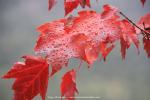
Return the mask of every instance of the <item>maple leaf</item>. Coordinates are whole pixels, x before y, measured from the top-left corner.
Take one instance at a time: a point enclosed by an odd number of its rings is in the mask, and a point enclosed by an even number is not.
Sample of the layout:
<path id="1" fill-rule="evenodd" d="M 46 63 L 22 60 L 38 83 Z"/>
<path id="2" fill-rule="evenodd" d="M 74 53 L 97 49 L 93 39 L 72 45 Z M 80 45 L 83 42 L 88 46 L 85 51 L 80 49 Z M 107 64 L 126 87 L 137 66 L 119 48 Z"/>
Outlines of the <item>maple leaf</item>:
<path id="1" fill-rule="evenodd" d="M 78 91 L 76 87 L 76 72 L 73 68 L 71 71 L 69 71 L 66 73 L 65 74 L 62 78 L 61 87 L 61 95 L 62 97 L 65 96 L 65 99 L 68 100 L 74 100 L 75 93 L 78 93 Z"/>
<path id="2" fill-rule="evenodd" d="M 25 60 L 25 62 L 18 62 L 14 64 L 12 68 L 7 74 L 2 77 L 5 78 L 14 78 L 16 79 L 12 87 L 15 93 L 14 94 L 14 100 L 30 100 L 38 94 L 40 94 L 42 98 L 42 100 L 46 100 L 45 99 L 47 88 L 48 82 L 49 68 L 47 63 L 46 60 L 40 57 L 30 56 L 23 56 L 23 57 Z"/>
<path id="3" fill-rule="evenodd" d="M 140 0 L 143 6 L 144 6 L 144 5 L 146 1 L 147 0 Z"/>
<path id="4" fill-rule="evenodd" d="M 64 0 L 65 14 L 66 15 L 71 12 L 78 7 L 79 3 L 83 9 L 84 7 L 85 9 L 85 5 L 86 6 L 90 7 L 90 0 Z"/>
<path id="5" fill-rule="evenodd" d="M 48 3 L 48 10 L 51 10 L 53 6 L 57 3 L 56 0 L 49 0 Z"/>

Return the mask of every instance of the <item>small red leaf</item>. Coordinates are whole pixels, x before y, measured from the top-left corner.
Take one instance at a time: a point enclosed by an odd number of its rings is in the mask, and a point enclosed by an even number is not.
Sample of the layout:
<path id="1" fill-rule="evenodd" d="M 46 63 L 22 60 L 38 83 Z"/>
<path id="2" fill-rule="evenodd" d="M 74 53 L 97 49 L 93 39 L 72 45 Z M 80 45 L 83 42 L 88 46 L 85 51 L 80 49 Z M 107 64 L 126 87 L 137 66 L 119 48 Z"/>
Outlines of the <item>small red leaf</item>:
<path id="1" fill-rule="evenodd" d="M 49 66 L 46 61 L 46 60 L 40 57 L 30 56 L 23 56 L 24 60 L 25 58 L 25 63 L 23 62 L 19 62 L 15 63 L 11 70 L 5 75 L 4 74 L 3 78 L 14 78 L 16 79 L 13 85 L 12 89 L 14 90 L 15 94 L 14 100 L 30 100 L 37 95 L 40 94 L 42 98 L 42 100 L 46 100 L 45 99 L 48 83 L 49 67 L 47 66 Z"/>
<path id="2" fill-rule="evenodd" d="M 147 0 L 140 0 L 143 6 L 144 6 L 144 5 L 146 1 Z"/>
<path id="3" fill-rule="evenodd" d="M 51 10 L 53 6 L 57 3 L 56 0 L 49 0 L 48 3 L 48 10 Z"/>
<path id="4" fill-rule="evenodd" d="M 125 51 L 129 45 L 133 42 L 136 46 L 138 48 L 139 41 L 138 40 L 137 34 L 135 33 L 135 29 L 128 21 L 120 19 L 118 13 L 118 9 L 109 5 L 104 5 L 103 9 L 105 10 L 101 13 L 97 13 L 94 11 L 83 11 L 79 12 L 79 16 L 75 17 L 70 17 L 66 19 L 61 19 L 42 25 L 37 30 L 41 33 L 37 42 L 35 49 L 36 53 L 41 53 L 46 55 L 49 62 L 52 67 L 52 75 L 61 69 L 63 66 L 68 64 L 69 59 L 73 58 L 77 58 L 81 59 L 85 61 L 89 64 L 92 64 L 98 58 L 98 54 L 101 53 L 104 59 L 105 60 L 107 56 L 114 47 L 114 42 L 120 39 L 123 39 L 123 42 L 121 44 L 122 48 L 121 53 L 122 51 L 122 56 L 124 59 L 125 55 Z"/>
<path id="5" fill-rule="evenodd" d="M 79 1 L 77 0 L 64 0 L 65 14 L 66 15 L 75 9 L 76 9 L 79 3 Z"/>
<path id="6" fill-rule="evenodd" d="M 85 5 L 86 6 L 90 7 L 90 0 L 64 0 L 65 11 L 65 15 L 66 15 L 71 12 L 78 7 L 79 3 L 83 9 L 84 7 L 85 9 Z"/>
<path id="7" fill-rule="evenodd" d="M 65 99 L 68 100 L 76 100 L 74 99 L 75 93 L 78 93 L 78 91 L 76 87 L 76 72 L 73 68 L 72 70 L 67 72 L 62 78 L 61 87 L 61 95 L 62 97 L 65 96 Z"/>

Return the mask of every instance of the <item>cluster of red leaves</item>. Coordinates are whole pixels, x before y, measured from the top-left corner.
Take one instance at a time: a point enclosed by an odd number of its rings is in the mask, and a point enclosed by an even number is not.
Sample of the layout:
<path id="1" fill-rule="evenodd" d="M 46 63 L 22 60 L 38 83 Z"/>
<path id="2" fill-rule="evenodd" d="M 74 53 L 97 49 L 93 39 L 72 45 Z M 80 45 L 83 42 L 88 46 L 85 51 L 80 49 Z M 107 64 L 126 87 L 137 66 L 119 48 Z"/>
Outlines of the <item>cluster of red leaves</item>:
<path id="1" fill-rule="evenodd" d="M 77 5 L 81 5 L 82 8 L 85 8 L 85 6 L 90 7 L 91 5 L 90 4 L 90 0 L 64 0 L 65 16 L 66 15 L 71 12 L 79 6 Z M 56 0 L 49 0 L 49 4 L 48 2 L 49 5 L 48 9 L 51 10 L 54 5 L 56 4 Z"/>
<path id="2" fill-rule="evenodd" d="M 91 7 L 90 0 L 64 0 L 65 16 L 66 15 L 71 12 L 79 6 L 77 5 L 81 5 L 82 8 L 85 8 L 85 6 L 90 7 Z M 55 4 L 56 4 L 56 0 L 47 0 L 49 1 L 48 5 L 49 4 L 48 8 L 50 11 Z M 147 0 L 140 0 L 143 6 L 144 6 L 144 5 L 146 1 Z"/>
<path id="3" fill-rule="evenodd" d="M 2 77 L 5 78 L 14 78 L 16 79 L 12 87 L 15 93 L 14 100 L 32 100 L 36 95 L 40 94 L 43 100 L 45 100 L 45 97 L 48 84 L 48 78 L 52 76 L 57 72 L 62 69 L 63 66 L 67 66 L 69 59 L 74 58 L 78 58 L 86 62 L 90 65 L 94 63 L 98 58 L 100 54 L 105 61 L 108 54 L 113 50 L 116 41 L 120 41 L 122 58 L 125 59 L 126 51 L 130 46 L 133 42 L 137 49 L 139 48 L 139 44 L 138 35 L 134 27 L 129 21 L 125 19 L 121 19 L 119 15 L 119 10 L 116 8 L 108 5 L 104 5 L 102 13 L 97 13 L 94 11 L 80 11 L 76 17 L 71 16 L 65 19 L 65 18 L 53 21 L 49 23 L 46 23 L 37 28 L 40 33 L 37 43 L 35 47 L 35 52 L 38 54 L 42 54 L 46 55 L 44 59 L 42 57 L 30 56 L 24 56 L 25 62 L 18 62 L 14 64 L 12 68 L 7 74 Z M 76 87 L 76 71 L 77 70 L 73 69 L 67 72 L 62 78 L 61 87 L 60 85 L 61 92 L 61 96 L 65 96 L 66 100 L 74 100 L 75 93 L 79 93 Z M 90 0 L 64 0 L 66 16 L 69 13 L 79 5 L 84 8 L 86 6 L 90 7 Z M 143 30 L 149 28 L 150 24 L 150 13 L 141 18 L 140 23 L 144 23 L 144 27 Z M 145 50 L 150 58 L 150 45 L 149 47 L 150 41 L 148 37 L 148 39 L 144 38 L 143 40 L 144 46 Z M 55 4 L 57 0 L 49 0 L 49 11 Z M 49 73 L 49 64 L 52 70 Z M 148 35 L 149 30 L 146 30 Z"/>
<path id="4" fill-rule="evenodd" d="M 39 27 L 38 30 L 41 33 L 37 42 L 35 49 L 36 53 L 45 54 L 47 55 L 47 58 L 52 66 L 53 72 L 52 71 L 53 74 L 59 70 L 60 70 L 62 66 L 67 65 L 69 59 L 72 58 L 77 58 L 81 59 L 85 61 L 89 64 L 91 64 L 97 59 L 100 52 L 105 60 L 107 56 L 114 47 L 114 42 L 120 39 L 121 43 L 121 47 L 122 57 L 125 58 L 125 53 L 127 48 L 128 49 L 129 48 L 131 43 L 133 42 L 136 46 L 138 48 L 139 41 L 138 40 L 138 36 L 136 33 L 134 26 L 131 25 L 127 20 L 123 20 L 119 18 L 117 9 L 108 5 L 104 5 L 104 11 L 101 13 L 97 13 L 94 11 L 83 11 L 79 12 L 79 16 L 75 17 L 72 17 L 68 23 L 68 19 L 62 19 L 47 23 Z"/>

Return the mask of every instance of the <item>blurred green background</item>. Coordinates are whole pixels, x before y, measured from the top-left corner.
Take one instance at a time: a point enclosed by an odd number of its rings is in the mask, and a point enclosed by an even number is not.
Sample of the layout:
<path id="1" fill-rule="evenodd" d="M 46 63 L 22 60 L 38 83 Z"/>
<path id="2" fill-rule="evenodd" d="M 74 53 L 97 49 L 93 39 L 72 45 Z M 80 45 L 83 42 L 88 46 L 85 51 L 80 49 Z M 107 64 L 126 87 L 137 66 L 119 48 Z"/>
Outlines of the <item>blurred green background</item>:
<path id="1" fill-rule="evenodd" d="M 127 51 L 126 60 L 124 61 L 121 60 L 120 51 L 120 47 L 117 43 L 117 46 L 111 53 L 108 57 L 106 62 L 102 62 L 98 61 L 94 63 L 93 67 L 90 69 L 87 68 L 85 63 L 83 64 L 81 69 L 77 76 L 77 85 L 79 92 L 79 96 L 83 97 L 87 96 L 91 96 L 102 97 L 99 99 L 86 99 L 89 100 L 150 100 L 150 61 L 147 57 L 145 52 L 142 48 L 142 42 L 140 45 L 140 54 L 138 55 L 136 48 L 133 46 Z M 46 22 L 52 21 L 52 20 L 64 17 L 63 0 L 59 0 L 55 7 L 49 13 L 47 9 L 48 7 L 48 0 L 0 0 L 0 76 L 1 76 L 8 71 L 13 63 L 19 60 L 22 55 L 29 54 L 34 54 L 33 49 L 39 34 L 36 30 L 36 27 Z M 143 8 L 139 0 L 99 0 L 99 3 L 94 2 L 97 0 L 92 0 L 92 9 L 93 9 L 99 12 L 102 10 L 102 5 L 108 3 L 119 8 L 123 12 L 130 18 L 134 21 L 138 21 L 139 17 L 150 11 L 150 0 L 147 1 Z M 69 69 L 64 69 L 59 73 L 58 73 L 49 81 L 49 85 L 46 99 L 49 100 L 48 96 L 60 96 L 59 86 L 60 86 L 61 77 L 67 70 L 78 66 L 76 65 L 80 62 L 76 59 L 71 59 L 69 65 Z M 12 100 L 13 96 L 13 91 L 11 90 L 11 86 L 14 80 L 6 80 L 0 79 L 0 100 Z M 77 11 L 82 10 L 79 6 L 78 9 L 73 12 L 73 16 L 77 14 Z M 36 96 L 35 100 L 40 100 L 40 96 Z"/>

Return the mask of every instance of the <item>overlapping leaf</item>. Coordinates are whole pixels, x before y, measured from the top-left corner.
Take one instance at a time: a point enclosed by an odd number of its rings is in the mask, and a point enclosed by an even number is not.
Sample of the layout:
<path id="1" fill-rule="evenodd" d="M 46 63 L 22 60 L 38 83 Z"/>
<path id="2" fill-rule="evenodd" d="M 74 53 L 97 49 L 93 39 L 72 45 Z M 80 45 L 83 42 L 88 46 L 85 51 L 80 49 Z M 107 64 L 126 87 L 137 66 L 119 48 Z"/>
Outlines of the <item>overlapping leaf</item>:
<path id="1" fill-rule="evenodd" d="M 48 69 L 48 65 L 45 59 L 41 58 L 42 57 L 28 56 L 24 56 L 23 58 L 25 59 L 25 63 L 23 62 L 18 62 L 13 65 L 11 70 L 5 75 L 4 74 L 3 78 L 15 78 L 15 81 L 12 87 L 12 88 L 14 91 L 14 100 L 32 100 L 36 95 L 40 94 L 42 98 L 42 100 L 46 100 L 45 99 L 48 83 L 48 77 L 49 73 Z"/>

